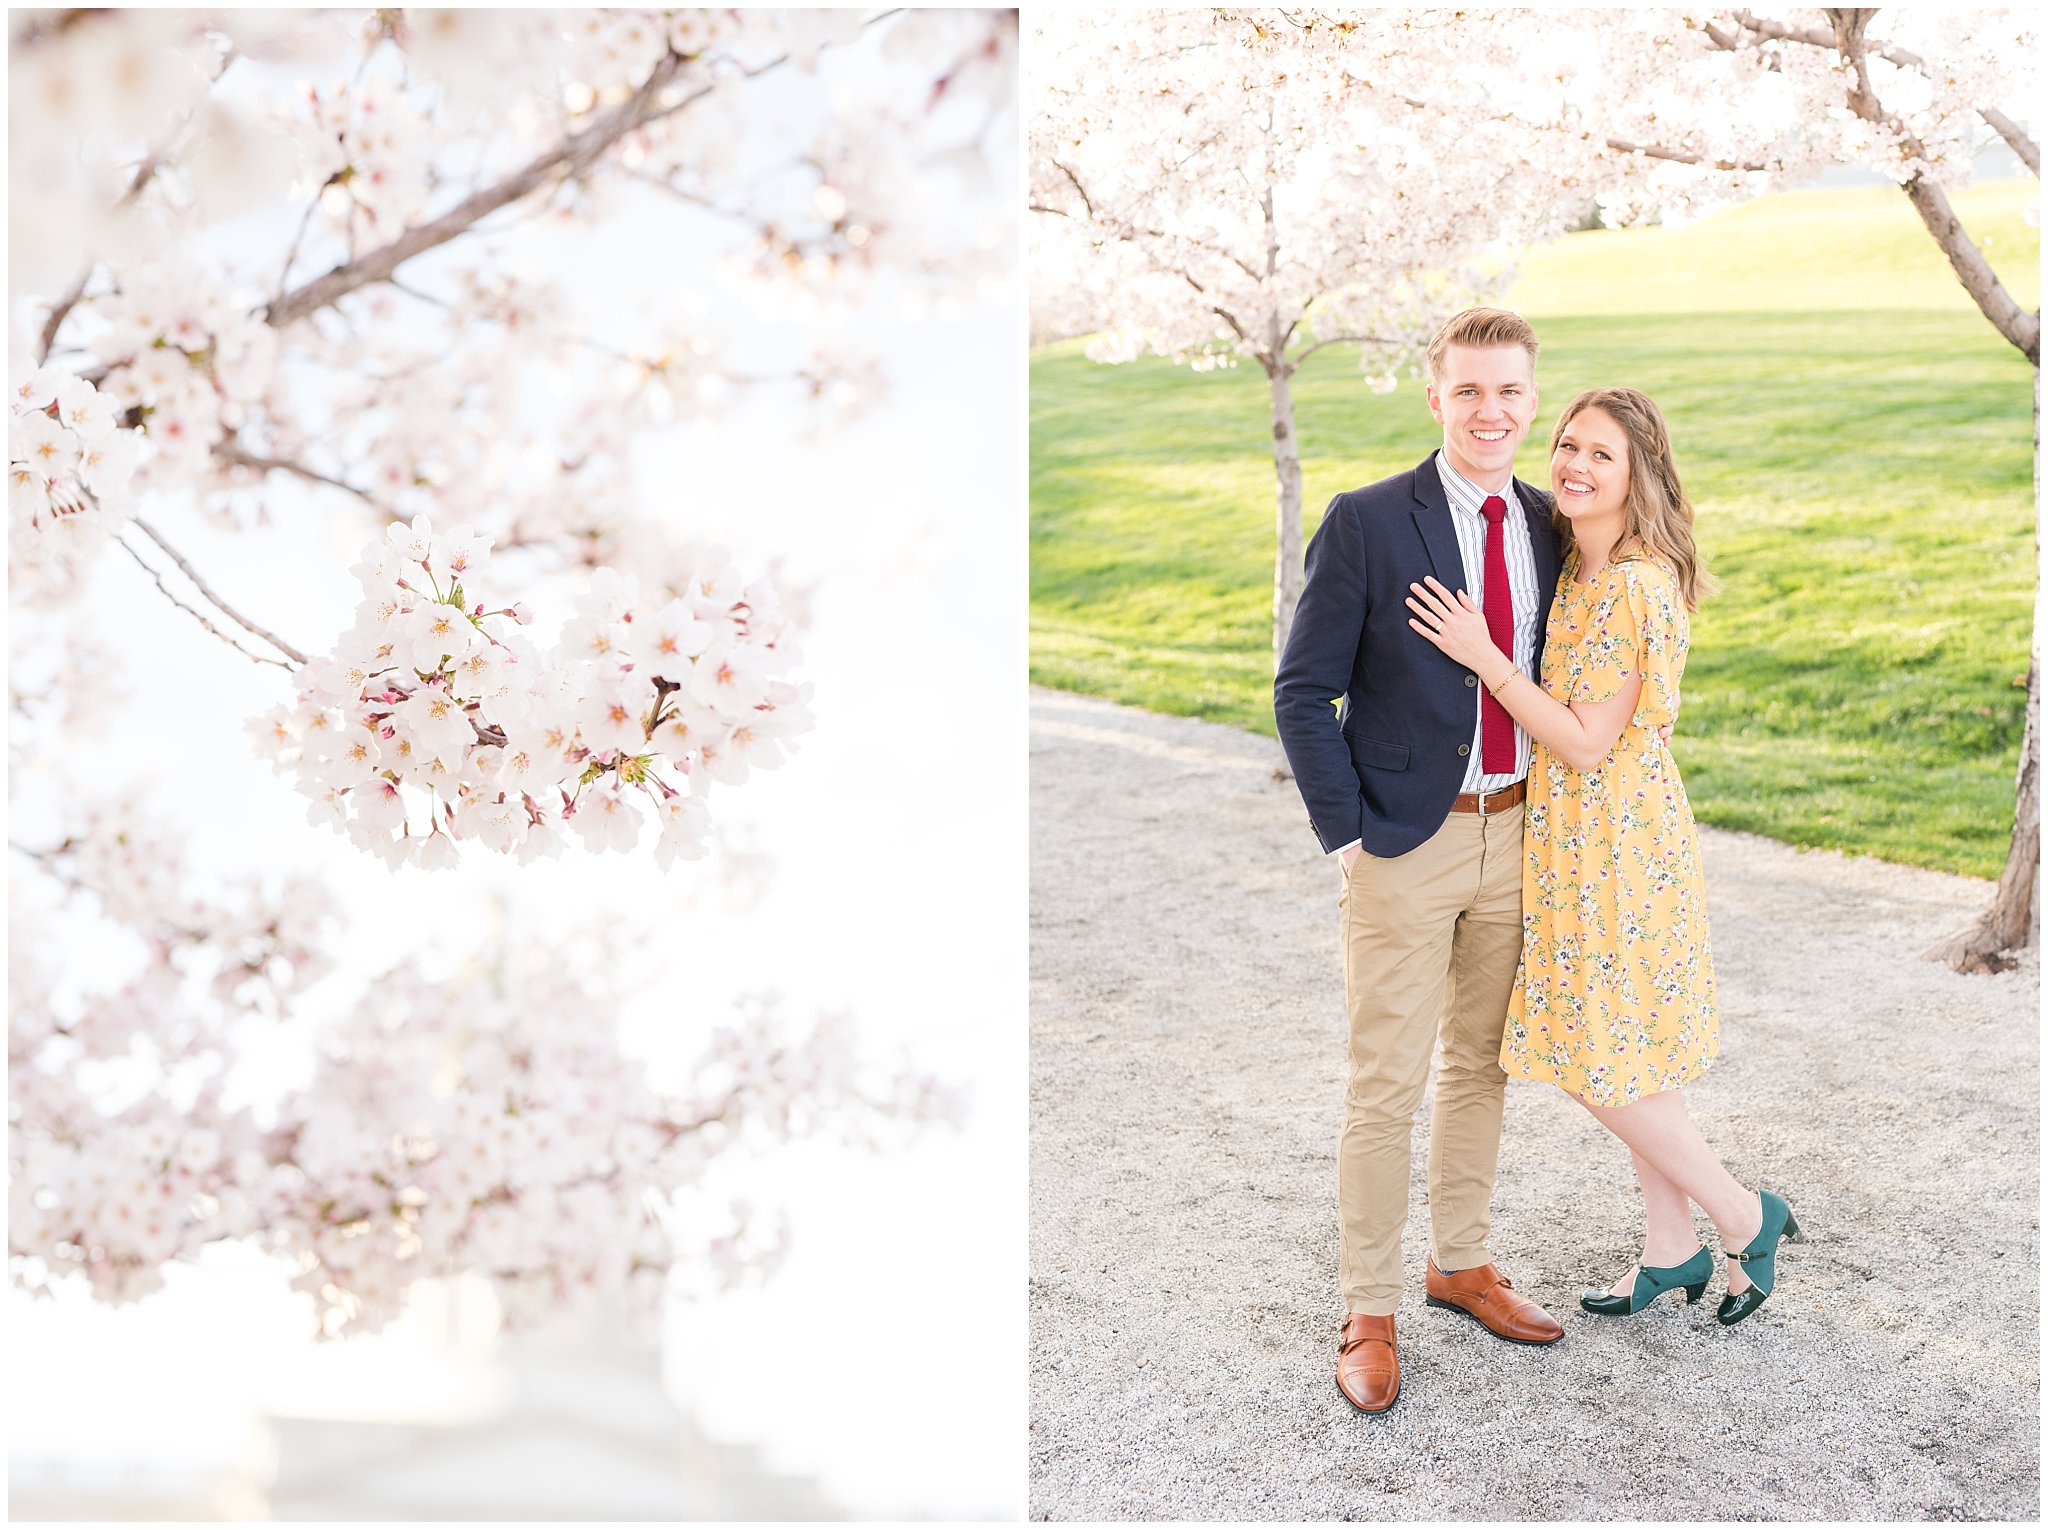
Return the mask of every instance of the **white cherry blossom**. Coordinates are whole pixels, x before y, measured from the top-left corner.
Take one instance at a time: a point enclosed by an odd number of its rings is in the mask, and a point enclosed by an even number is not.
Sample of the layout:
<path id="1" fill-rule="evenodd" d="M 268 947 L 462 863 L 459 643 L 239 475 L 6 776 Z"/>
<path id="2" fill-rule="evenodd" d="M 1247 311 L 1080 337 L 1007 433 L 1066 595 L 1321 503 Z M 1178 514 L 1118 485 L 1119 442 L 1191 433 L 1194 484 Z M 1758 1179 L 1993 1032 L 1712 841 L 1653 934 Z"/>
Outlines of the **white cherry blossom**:
<path id="1" fill-rule="evenodd" d="M 143 602 L 168 597 L 241 652 L 177 681 L 211 697 L 242 681 L 254 737 L 177 737 L 179 751 L 260 751 L 283 775 L 291 815 L 396 869 L 442 877 L 485 854 L 524 866 L 596 843 L 673 868 L 707 853 L 714 823 L 700 741 L 775 727 L 798 683 L 797 621 L 768 578 L 690 540 L 691 481 L 650 490 L 633 462 L 664 394 L 674 422 L 696 424 L 748 393 L 787 403 L 795 440 L 873 374 L 844 317 L 973 296 L 1014 261 L 1011 196 L 961 172 L 1005 139 L 1016 17 L 1005 11 L 783 19 L 755 12 L 168 11 L 16 12 L 10 54 L 10 176 L 20 218 L 10 263 L 10 581 L 24 629 L 53 638 L 89 580 Z M 858 1141 L 949 1114 L 932 1081 L 851 1058 L 841 1022 L 792 1023 L 770 1002 L 745 1007 L 686 1088 L 657 1092 L 611 1028 L 623 952 L 553 919 L 504 951 L 456 952 L 422 929 L 434 975 L 333 924 L 325 893 L 285 867 L 245 885 L 207 882 L 177 814 L 147 802 L 155 750 L 104 750 L 80 732 L 120 689 L 71 635 L 51 684 L 16 683 L 16 729 L 56 786 L 17 826 L 10 977 L 10 1256 L 18 1283 L 132 1301 L 216 1242 L 241 1241 L 287 1255 L 329 1334 L 376 1328 L 419 1280 L 477 1272 L 521 1323 L 607 1290 L 652 1309 L 670 1286 L 699 1290 L 771 1264 L 785 1242 L 771 1211 L 726 1213 L 749 1155 L 797 1133 L 843 1125 Z M 585 291 L 534 271 L 533 245 L 598 232 L 623 207 L 736 227 L 733 260 L 674 273 L 728 323 L 677 340 L 672 371 L 596 333 Z M 212 566 L 188 534 L 238 535 L 289 517 L 324 524 L 323 546 L 362 546 L 355 620 L 309 635 L 300 594 L 344 567 L 279 568 L 259 592 Z M 306 1080 L 258 1112 L 223 1091 L 255 1019 L 296 1021 L 306 987 L 325 978 L 360 985 Z M 745 307 L 765 289 L 802 293 L 817 347 L 765 365 Z M 726 716 L 675 689 L 713 641 L 759 681 L 757 704 Z M 600 671 L 642 722 L 592 748 L 576 712 Z M 36 955 L 90 945 L 88 971 Z M 583 622 L 588 653 L 554 635 Z"/>

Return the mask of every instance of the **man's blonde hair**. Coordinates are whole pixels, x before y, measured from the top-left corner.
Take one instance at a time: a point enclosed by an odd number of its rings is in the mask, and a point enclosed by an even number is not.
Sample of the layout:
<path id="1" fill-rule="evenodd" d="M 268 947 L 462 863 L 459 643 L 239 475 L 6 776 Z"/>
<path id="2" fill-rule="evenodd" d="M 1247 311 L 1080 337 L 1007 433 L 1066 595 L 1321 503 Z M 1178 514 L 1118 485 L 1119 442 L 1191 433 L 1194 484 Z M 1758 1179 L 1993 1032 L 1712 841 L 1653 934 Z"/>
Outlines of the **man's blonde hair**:
<path id="1" fill-rule="evenodd" d="M 1538 342 L 1532 327 L 1520 315 L 1506 309 L 1479 307 L 1465 310 L 1452 316 L 1439 327 L 1427 348 L 1425 369 L 1432 385 L 1442 382 L 1441 370 L 1448 349 L 1453 345 L 1479 348 L 1518 345 L 1527 351 L 1533 372 L 1538 353 Z"/>

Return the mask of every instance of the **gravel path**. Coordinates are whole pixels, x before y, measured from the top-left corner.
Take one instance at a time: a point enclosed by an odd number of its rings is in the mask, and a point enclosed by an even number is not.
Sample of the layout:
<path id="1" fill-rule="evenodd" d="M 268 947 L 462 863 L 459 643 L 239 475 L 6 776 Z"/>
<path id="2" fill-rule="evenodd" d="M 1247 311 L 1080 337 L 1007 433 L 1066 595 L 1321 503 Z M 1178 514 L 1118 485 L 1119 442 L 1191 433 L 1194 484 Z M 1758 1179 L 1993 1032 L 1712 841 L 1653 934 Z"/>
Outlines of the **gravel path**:
<path id="1" fill-rule="evenodd" d="M 1419 1117 L 1401 1340 L 1404 1395 L 1388 1415 L 1359 1416 L 1337 1395 L 1334 1164 L 1345 1051 L 1334 870 L 1321 860 L 1277 743 L 1236 730 L 1035 690 L 1032 715 L 1031 1516 L 1052 1519 L 2038 1519 L 2038 958 L 1996 978 L 1959 978 L 1915 953 L 1981 906 L 1986 884 L 1710 830 L 1705 849 L 1724 1032 L 1722 1061 L 1689 1093 L 1696 1118 L 1739 1178 L 1784 1190 L 1811 1240 L 1780 1255 L 1780 1288 L 1761 1312 L 1731 1331 L 1712 1322 L 1720 1279 L 1697 1308 L 1665 1302 L 1630 1320 L 1594 1319 L 1576 1309 L 1578 1292 L 1627 1268 L 1639 1214 L 1624 1153 L 1556 1089 L 1511 1081 L 1495 1207 L 1495 1257 L 1567 1326 L 1553 1348 L 1513 1347 L 1422 1301 L 1424 1108 Z"/>

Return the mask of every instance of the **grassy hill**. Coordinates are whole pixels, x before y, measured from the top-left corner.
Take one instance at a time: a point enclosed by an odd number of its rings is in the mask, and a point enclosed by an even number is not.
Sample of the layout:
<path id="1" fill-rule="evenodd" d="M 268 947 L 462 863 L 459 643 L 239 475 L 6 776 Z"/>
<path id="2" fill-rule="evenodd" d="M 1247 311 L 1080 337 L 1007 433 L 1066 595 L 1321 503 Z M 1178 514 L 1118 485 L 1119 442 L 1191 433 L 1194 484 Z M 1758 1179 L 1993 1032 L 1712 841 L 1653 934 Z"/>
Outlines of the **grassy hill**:
<path id="1" fill-rule="evenodd" d="M 1579 233 L 1528 255 L 1508 299 L 1533 319 L 1543 343 L 1538 423 L 1517 467 L 1524 479 L 1547 483 L 1545 439 L 1559 407 L 1583 387 L 1624 382 L 1653 394 L 1669 415 L 1708 565 L 1723 585 L 1697 616 L 1677 753 L 1703 821 L 1985 877 L 2002 865 L 2023 705 L 2034 575 L 2029 367 L 1976 313 L 1903 198 L 1888 186 L 1779 193 L 1677 228 Z M 1155 360 L 1098 367 L 1071 341 L 1034 352 L 1032 370 L 1032 679 L 1271 733 L 1269 633 L 1273 489 L 1265 381 L 1255 369 L 1196 375 Z M 1374 397 L 1336 349 L 1319 354 L 1295 381 L 1309 530 L 1331 494 L 1417 463 L 1440 438 L 1417 383 Z M 2037 306 L 2038 235 L 2020 216 L 2032 184 L 1991 183 L 1962 194 L 1957 208 L 2021 302 Z"/>

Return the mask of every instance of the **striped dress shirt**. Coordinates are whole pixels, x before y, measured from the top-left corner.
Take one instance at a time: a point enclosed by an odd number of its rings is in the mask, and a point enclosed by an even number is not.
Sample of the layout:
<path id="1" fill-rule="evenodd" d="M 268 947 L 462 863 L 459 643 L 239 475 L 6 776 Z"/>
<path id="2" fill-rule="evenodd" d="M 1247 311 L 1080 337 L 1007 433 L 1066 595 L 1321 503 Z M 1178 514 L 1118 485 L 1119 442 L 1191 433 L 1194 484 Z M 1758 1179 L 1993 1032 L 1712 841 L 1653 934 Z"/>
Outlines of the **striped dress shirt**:
<path id="1" fill-rule="evenodd" d="M 1508 503 L 1503 525 L 1504 552 L 1513 607 L 1513 661 L 1524 674 L 1536 679 L 1533 666 L 1538 620 L 1538 580 L 1526 513 L 1517 496 L 1511 479 L 1500 495 Z M 1483 609 L 1487 525 L 1481 508 L 1488 494 L 1456 471 L 1439 450 L 1435 460 L 1451 511 L 1465 571 L 1465 589 Z M 1474 728 L 1463 792 L 1497 791 L 1527 777 L 1532 749 L 1529 734 L 1519 723 L 1514 724 L 1515 764 L 1513 772 L 1487 774 L 1483 768 L 1481 705 L 1484 687 L 1474 686 Z"/>

